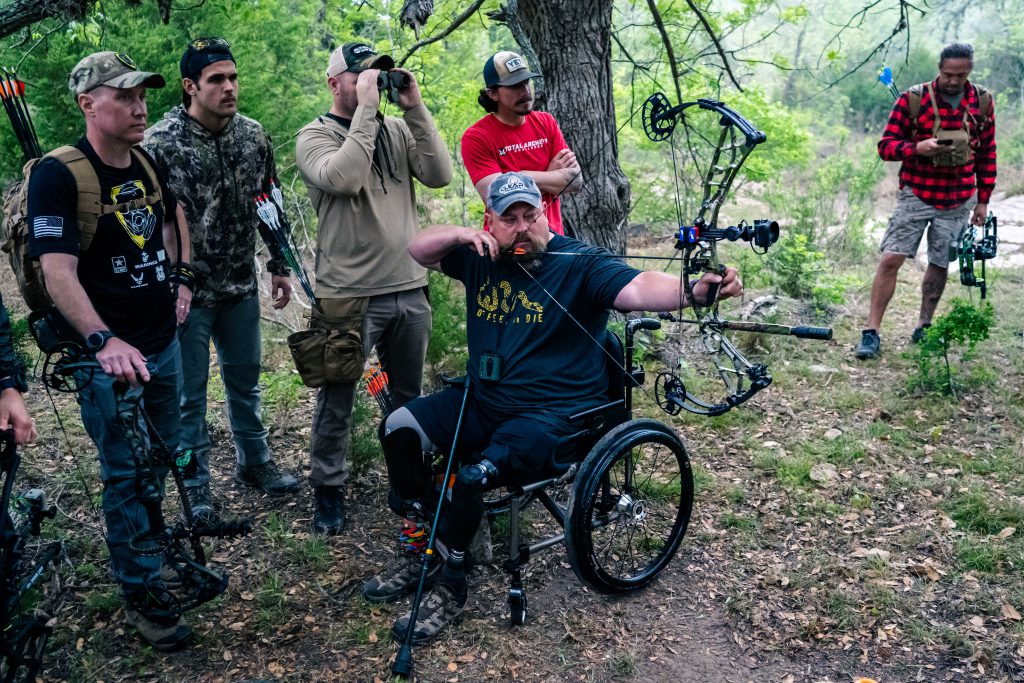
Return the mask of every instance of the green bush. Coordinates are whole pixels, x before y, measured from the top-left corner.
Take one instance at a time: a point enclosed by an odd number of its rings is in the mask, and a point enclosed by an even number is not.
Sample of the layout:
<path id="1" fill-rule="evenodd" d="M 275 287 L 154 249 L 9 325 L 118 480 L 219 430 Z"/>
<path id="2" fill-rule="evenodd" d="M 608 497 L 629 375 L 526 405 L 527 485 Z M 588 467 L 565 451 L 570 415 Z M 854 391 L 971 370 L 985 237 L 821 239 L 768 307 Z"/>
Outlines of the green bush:
<path id="1" fill-rule="evenodd" d="M 949 394 L 956 394 L 955 372 L 949 360 L 949 352 L 958 347 L 964 347 L 961 353 L 961 361 L 968 361 L 972 356 L 977 344 L 988 337 L 995 320 L 994 310 L 990 302 L 978 307 L 965 300 L 957 298 L 953 300 L 951 310 L 933 322 L 916 348 L 917 371 L 909 380 L 910 387 L 927 391 L 938 391 Z"/>

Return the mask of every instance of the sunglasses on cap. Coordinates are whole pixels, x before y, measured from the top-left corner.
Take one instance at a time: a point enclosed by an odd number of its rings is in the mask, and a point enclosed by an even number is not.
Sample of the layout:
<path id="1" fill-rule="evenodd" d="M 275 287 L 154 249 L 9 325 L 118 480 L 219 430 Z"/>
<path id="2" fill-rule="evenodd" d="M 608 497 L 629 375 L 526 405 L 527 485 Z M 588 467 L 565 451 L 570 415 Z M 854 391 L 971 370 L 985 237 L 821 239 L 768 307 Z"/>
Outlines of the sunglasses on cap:
<path id="1" fill-rule="evenodd" d="M 228 41 L 219 37 L 210 37 L 206 38 L 198 38 L 189 43 L 189 50 L 199 53 L 210 51 L 230 51 L 230 45 Z"/>

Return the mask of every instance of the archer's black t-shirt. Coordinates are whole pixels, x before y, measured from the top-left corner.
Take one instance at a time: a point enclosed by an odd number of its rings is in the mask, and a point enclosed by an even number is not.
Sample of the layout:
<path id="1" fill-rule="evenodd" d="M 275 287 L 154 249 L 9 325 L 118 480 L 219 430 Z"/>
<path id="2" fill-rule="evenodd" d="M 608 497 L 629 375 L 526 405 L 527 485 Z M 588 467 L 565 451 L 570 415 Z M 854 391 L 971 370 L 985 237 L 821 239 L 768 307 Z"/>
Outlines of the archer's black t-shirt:
<path id="1" fill-rule="evenodd" d="M 78 278 L 96 311 L 112 332 L 145 355 L 161 351 L 171 343 L 176 332 L 175 303 L 169 282 L 170 264 L 163 241 L 164 207 L 173 211 L 176 201 L 161 178 L 162 202 L 144 208 L 104 215 L 98 222 L 97 231 L 88 249 L 81 252 L 77 219 L 77 186 L 74 178 L 65 165 L 55 159 L 44 159 L 34 168 L 30 177 L 28 195 L 30 254 L 33 260 L 46 253 L 62 253 L 78 256 Z M 108 166 L 99 159 L 86 139 L 82 138 L 74 145 L 84 152 L 98 175 L 102 203 L 112 205 L 143 197 L 152 191 L 148 175 L 142 165 L 133 157 L 131 166 L 123 169 Z"/>
<path id="2" fill-rule="evenodd" d="M 441 260 L 443 273 L 466 284 L 468 371 L 476 401 L 512 413 L 541 409 L 563 417 L 605 403 L 607 387 L 606 358 L 601 346 L 610 311 L 619 292 L 640 273 L 604 250 L 564 236 L 552 235 L 547 251 L 577 254 L 572 256 L 542 255 L 542 266 L 529 277 L 519 267 L 495 262 L 480 256 L 468 246 L 459 246 Z M 482 354 L 500 355 L 502 368 L 500 381 L 481 380 L 479 364 Z M 586 329 L 586 333 L 550 298 L 545 289 Z"/>

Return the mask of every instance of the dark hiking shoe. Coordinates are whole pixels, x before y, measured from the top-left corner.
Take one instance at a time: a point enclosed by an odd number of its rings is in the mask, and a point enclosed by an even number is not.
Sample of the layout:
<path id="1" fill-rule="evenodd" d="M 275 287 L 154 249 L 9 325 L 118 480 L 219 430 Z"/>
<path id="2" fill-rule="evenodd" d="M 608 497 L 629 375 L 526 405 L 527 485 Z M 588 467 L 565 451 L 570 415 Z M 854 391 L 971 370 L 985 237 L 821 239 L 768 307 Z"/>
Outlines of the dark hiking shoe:
<path id="1" fill-rule="evenodd" d="M 382 568 L 382 572 L 363 583 L 362 594 L 365 599 L 372 602 L 391 602 L 416 589 L 422 568 L 422 553 L 400 552 L 389 564 Z M 428 587 L 444 565 L 435 554 L 428 571 L 427 582 Z"/>
<path id="2" fill-rule="evenodd" d="M 344 491 L 341 487 L 317 486 L 314 490 L 315 499 L 314 504 L 313 527 L 315 532 L 328 535 L 339 535 L 343 529 L 346 517 L 344 506 Z"/>
<path id="3" fill-rule="evenodd" d="M 855 354 L 858 359 L 868 359 L 876 357 L 879 353 L 880 349 L 880 338 L 876 330 L 870 329 L 863 330 L 861 340 L 856 349 Z"/>
<path id="4" fill-rule="evenodd" d="M 198 525 L 214 523 L 216 520 L 216 514 L 214 508 L 213 502 L 208 484 L 203 484 L 193 487 L 185 487 L 185 493 L 194 519 Z"/>
<path id="5" fill-rule="evenodd" d="M 925 336 L 927 328 L 931 327 L 931 323 L 928 323 L 914 329 L 911 335 L 910 339 L 912 344 L 919 344 Z"/>
<path id="6" fill-rule="evenodd" d="M 193 636 L 193 631 L 190 625 L 180 616 L 175 623 L 163 624 L 152 621 L 136 610 L 126 609 L 126 622 L 137 630 L 142 638 L 156 650 L 168 652 L 180 649 L 189 643 Z"/>
<path id="7" fill-rule="evenodd" d="M 468 598 L 465 582 L 460 589 L 439 581 L 423 598 L 413 630 L 412 643 L 418 644 L 431 640 L 439 634 L 441 630 L 456 619 L 464 610 Z M 404 642 L 411 614 L 411 610 L 396 621 L 392 629 L 392 635 L 398 642 Z"/>
<path id="8" fill-rule="evenodd" d="M 234 478 L 238 482 L 250 487 L 257 488 L 272 496 L 281 496 L 296 492 L 299 488 L 299 483 L 296 477 L 281 471 L 275 461 L 270 460 L 260 465 L 245 467 L 236 465 Z"/>

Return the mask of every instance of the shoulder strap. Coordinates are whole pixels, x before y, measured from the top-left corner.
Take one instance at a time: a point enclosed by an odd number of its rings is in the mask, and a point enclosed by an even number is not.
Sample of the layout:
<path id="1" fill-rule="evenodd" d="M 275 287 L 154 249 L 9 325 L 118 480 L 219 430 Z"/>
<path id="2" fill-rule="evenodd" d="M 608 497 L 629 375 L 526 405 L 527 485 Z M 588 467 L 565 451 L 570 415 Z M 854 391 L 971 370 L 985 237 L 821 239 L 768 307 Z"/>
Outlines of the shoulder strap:
<path id="1" fill-rule="evenodd" d="M 931 84 L 926 83 L 913 86 L 907 91 L 908 97 L 908 110 L 912 125 L 916 131 L 917 123 L 917 119 L 920 113 L 921 102 L 924 89 Z"/>
<path id="2" fill-rule="evenodd" d="M 980 85 L 974 85 L 979 102 L 979 111 L 983 118 L 991 118 L 993 110 L 993 95 L 988 89 Z"/>
<path id="3" fill-rule="evenodd" d="M 96 233 L 98 220 L 102 214 L 101 190 L 96 172 L 86 155 L 77 147 L 66 145 L 52 151 L 46 155 L 63 163 L 75 180 L 77 192 L 76 218 L 80 237 L 80 247 L 83 251 L 88 249 Z"/>

